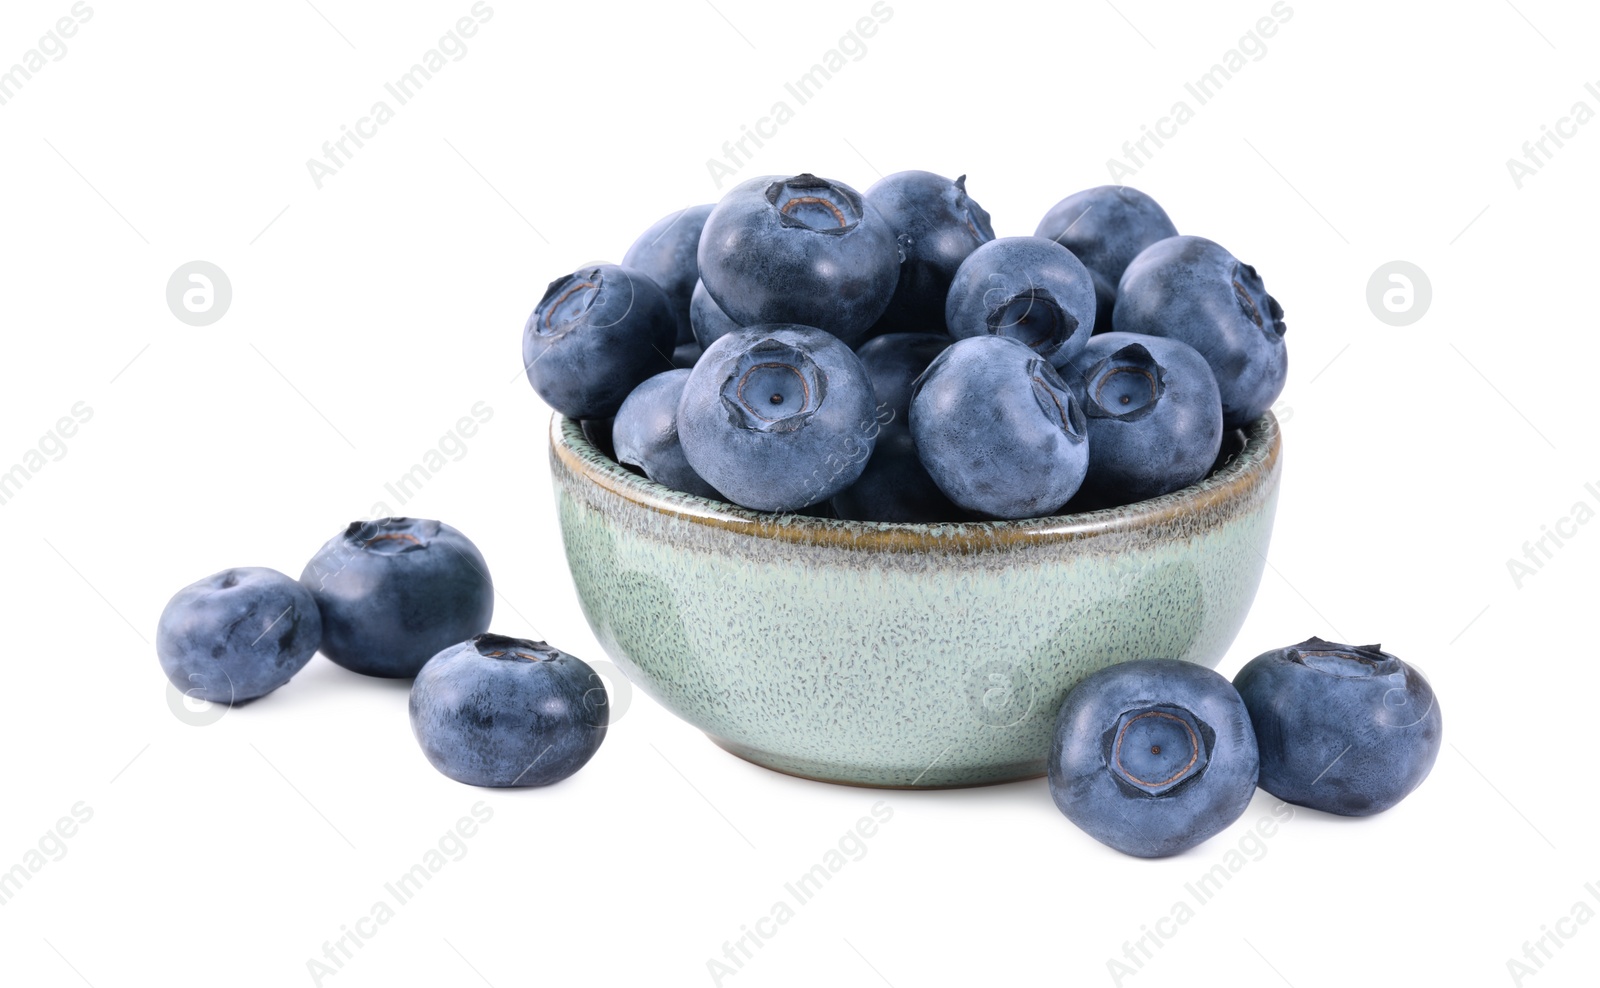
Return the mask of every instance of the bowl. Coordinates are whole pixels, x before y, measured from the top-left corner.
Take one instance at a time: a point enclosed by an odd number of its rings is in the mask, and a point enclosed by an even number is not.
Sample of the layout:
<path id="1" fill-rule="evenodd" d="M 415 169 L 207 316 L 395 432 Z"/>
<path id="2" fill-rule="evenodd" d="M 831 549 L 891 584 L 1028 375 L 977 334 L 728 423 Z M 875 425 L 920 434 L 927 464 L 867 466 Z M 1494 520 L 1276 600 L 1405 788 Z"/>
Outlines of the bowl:
<path id="1" fill-rule="evenodd" d="M 731 753 L 768 768 L 816 780 L 886 788 L 943 788 L 998 783 L 1042 775 L 1060 701 L 1080 678 L 1112 663 L 1141 658 L 1177 658 L 1215 667 L 1241 627 L 1263 572 L 1281 478 L 1280 426 L 1270 412 L 1226 442 L 1223 463 L 1204 480 L 1181 491 L 1123 507 L 1030 520 L 939 524 L 868 523 L 759 512 L 670 490 L 626 469 L 597 449 L 576 422 L 555 415 L 549 432 L 552 477 L 565 552 L 581 607 L 600 644 L 634 684 Z"/>

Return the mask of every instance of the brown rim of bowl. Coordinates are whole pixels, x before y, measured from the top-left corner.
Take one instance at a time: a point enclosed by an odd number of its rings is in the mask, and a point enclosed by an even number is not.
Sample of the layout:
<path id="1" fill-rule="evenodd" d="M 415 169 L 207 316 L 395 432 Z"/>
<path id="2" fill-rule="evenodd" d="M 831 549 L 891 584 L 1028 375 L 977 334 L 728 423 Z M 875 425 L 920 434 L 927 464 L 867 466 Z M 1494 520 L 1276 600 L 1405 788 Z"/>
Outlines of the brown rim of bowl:
<path id="1" fill-rule="evenodd" d="M 872 552 L 979 552 L 1012 545 L 1075 540 L 1138 531 L 1210 511 L 1220 505 L 1243 499 L 1269 481 L 1281 458 L 1281 431 L 1270 410 L 1248 427 L 1244 447 L 1227 462 L 1198 483 L 1169 494 L 1128 505 L 1073 514 L 1009 521 L 929 523 L 881 523 L 819 518 L 807 515 L 761 512 L 672 490 L 624 467 L 595 448 L 584 435 L 578 422 L 553 413 L 550 431 L 550 458 L 569 472 L 637 506 L 695 523 L 762 538 Z"/>

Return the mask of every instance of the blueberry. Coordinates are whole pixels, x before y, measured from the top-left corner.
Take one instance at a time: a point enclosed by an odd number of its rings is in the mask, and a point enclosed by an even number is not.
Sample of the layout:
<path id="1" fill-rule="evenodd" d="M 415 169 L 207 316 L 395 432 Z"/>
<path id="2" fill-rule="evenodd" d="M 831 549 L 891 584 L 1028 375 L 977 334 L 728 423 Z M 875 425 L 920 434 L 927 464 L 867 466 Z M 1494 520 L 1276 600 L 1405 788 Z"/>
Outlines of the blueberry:
<path id="1" fill-rule="evenodd" d="M 1431 770 L 1442 745 L 1441 710 L 1432 689 L 1421 673 L 1377 645 L 1354 647 L 1313 638 L 1299 644 L 1264 653 L 1244 665 L 1233 681 L 1249 710 L 1261 752 L 1261 788 L 1290 803 L 1348 816 L 1372 815 L 1392 807 L 1419 786 Z"/>
<path id="2" fill-rule="evenodd" d="M 854 520 L 919 523 L 960 520 L 969 514 L 953 504 L 935 484 L 922 463 L 909 428 L 909 412 L 913 384 L 930 363 L 954 341 L 945 333 L 889 333 L 868 340 L 855 351 L 868 375 L 877 401 L 877 419 L 881 428 L 872 454 L 858 480 L 833 497 L 832 504 L 837 517 Z"/>
<path id="3" fill-rule="evenodd" d="M 1160 205 L 1147 194 L 1127 186 L 1107 185 L 1081 191 L 1062 200 L 1048 211 L 1036 229 L 1036 236 L 1054 240 L 1073 252 L 1091 272 L 1096 289 L 1097 309 L 1095 332 L 1110 332 L 1117 286 L 1127 266 L 1143 249 L 1160 240 L 1177 235 L 1178 231 Z"/>
<path id="4" fill-rule="evenodd" d="M 391 678 L 410 678 L 440 649 L 487 630 L 493 611 L 493 589 L 484 559 L 472 542 L 456 529 L 436 520 L 394 517 L 371 521 L 356 521 L 326 543 L 309 562 L 299 580 L 315 598 L 323 620 L 322 652 L 334 662 L 360 674 Z"/>
<path id="5" fill-rule="evenodd" d="M 1203 666 L 1179 660 L 1147 659 L 1113 664 L 1088 675 L 1069 691 L 1059 711 L 1047 766 L 1048 786 L 1058 808 L 1090 836 L 1126 854 L 1157 858 L 1182 852 L 1223 831 L 1246 811 L 1257 786 L 1259 758 L 1246 704 L 1226 678 Z"/>
<path id="6" fill-rule="evenodd" d="M 1117 350 L 1134 343 L 1142 343 L 1154 338 L 1148 335 L 1125 332 L 1114 332 L 1092 335 L 1086 343 L 1084 349 L 1072 360 L 1072 366 L 1081 372 L 1102 360 Z"/>
<path id="7" fill-rule="evenodd" d="M 1158 242 L 1142 251 L 1123 273 L 1112 320 L 1117 331 L 1163 336 L 1181 340 L 1199 351 L 1211 366 L 1221 394 L 1226 428 L 1245 428 L 1267 410 L 1282 391 L 1287 371 L 1283 309 L 1266 291 L 1259 274 L 1212 240 L 1191 236 L 1174 236 Z"/>
<path id="8" fill-rule="evenodd" d="M 684 344 L 693 340 L 689 316 L 690 298 L 698 279 L 697 251 L 699 239 L 706 218 L 713 208 L 713 203 L 685 208 L 660 219 L 635 241 L 624 255 L 621 266 L 649 276 L 667 296 L 677 323 L 676 344 Z"/>
<path id="9" fill-rule="evenodd" d="M 704 350 L 696 340 L 692 339 L 687 342 L 678 344 L 674 349 L 671 359 L 671 364 L 673 368 L 688 369 L 692 368 Z"/>
<path id="10" fill-rule="evenodd" d="M 719 338 L 732 330 L 741 328 L 740 324 L 727 315 L 717 304 L 705 289 L 704 282 L 697 282 L 691 297 L 690 316 L 693 333 L 696 340 L 703 349 L 708 347 Z"/>
<path id="11" fill-rule="evenodd" d="M 907 424 L 913 384 L 916 379 L 938 355 L 951 345 L 953 339 L 945 333 L 889 333 L 867 340 L 856 351 L 868 375 L 878 402 L 879 422 Z"/>
<path id="12" fill-rule="evenodd" d="M 685 369 L 676 369 L 653 376 L 636 387 L 618 412 L 612 429 L 617 461 L 640 468 L 651 480 L 678 491 L 721 500 L 721 495 L 698 475 L 688 463 L 679 440 L 676 422 L 678 404 L 692 371 Z"/>
<path id="13" fill-rule="evenodd" d="M 410 692 L 409 711 L 413 732 L 431 764 L 444 775 L 464 784 L 488 787 L 527 787 L 547 785 L 567 778 L 586 764 L 600 747 L 608 727 L 609 709 L 604 683 L 587 663 L 545 643 L 490 634 L 481 634 L 435 654 L 417 675 Z"/>
<path id="14" fill-rule="evenodd" d="M 586 419 L 580 420 L 580 428 L 586 440 L 598 450 L 611 459 L 616 459 L 613 437 L 614 418 L 609 417 L 601 419 Z"/>
<path id="15" fill-rule="evenodd" d="M 1073 365 L 1083 374 L 1090 462 L 1083 489 L 1104 504 L 1123 504 L 1155 497 L 1187 486 L 1205 477 L 1218 457 L 1223 432 L 1220 394 L 1209 365 L 1199 353 L 1180 340 L 1111 332 L 1094 337 Z"/>
<path id="16" fill-rule="evenodd" d="M 912 435 L 926 469 L 940 489 L 958 506 L 990 516 L 1011 519 L 1046 516 L 1055 512 L 1078 490 L 1086 471 L 1089 455 L 1082 412 L 1066 383 L 1048 362 L 1024 344 L 1005 336 L 980 336 L 956 341 L 930 364 L 914 386 L 909 419 Z"/>
<path id="17" fill-rule="evenodd" d="M 790 177 L 759 177 L 737 185 L 715 206 L 702 232 L 697 262 L 706 290 L 727 315 L 745 327 L 773 322 L 820 327 L 853 346 L 882 314 L 896 289 L 900 259 L 895 232 L 875 207 L 848 185 L 806 174 Z"/>
<path id="18" fill-rule="evenodd" d="M 530 383 L 549 406 L 572 419 L 612 417 L 631 389 L 646 378 L 669 367 L 676 337 L 676 319 L 665 293 L 647 276 L 617 265 L 599 264 L 553 281 L 523 328 L 523 365 Z"/>
<path id="19" fill-rule="evenodd" d="M 898 283 L 888 307 L 873 328 L 872 334 L 945 331 L 945 300 L 957 269 L 972 251 L 995 237 L 988 213 L 967 195 L 964 175 L 953 181 L 931 172 L 912 170 L 887 175 L 867 189 L 864 198 L 879 210 L 897 237 L 904 259 L 899 269 Z"/>
<path id="20" fill-rule="evenodd" d="M 311 659 L 322 641 L 322 619 L 312 595 L 292 578 L 266 567 L 243 567 L 221 571 L 180 590 L 167 603 L 158 623 L 156 649 L 162 669 L 179 692 L 212 702 L 231 703 L 255 699 L 283 685 Z"/>
<path id="21" fill-rule="evenodd" d="M 856 355 L 833 335 L 813 327 L 794 325 L 758 325 L 727 333 L 708 348 L 685 385 L 678 412 L 679 438 L 691 467 L 716 489 L 739 505 L 757 510 L 793 511 L 829 498 L 858 479 L 871 453 L 876 436 L 875 399 L 865 371 Z"/>
<path id="22" fill-rule="evenodd" d="M 992 335 L 1010 337 L 1026 344 L 1055 366 L 1065 366 L 1082 348 L 1094 326 L 1096 306 L 1094 287 L 1089 271 L 1069 250 L 1050 240 L 1036 237 L 1007 237 L 988 242 L 974 250 L 956 271 L 946 302 L 945 316 L 950 334 L 958 338 Z"/>
<path id="23" fill-rule="evenodd" d="M 901 421 L 883 425 L 877 437 L 872 453 L 858 479 L 831 499 L 833 515 L 842 519 L 880 522 L 909 523 L 953 522 L 967 518 L 970 514 L 957 507 L 935 484 L 921 460 L 909 427 Z"/>

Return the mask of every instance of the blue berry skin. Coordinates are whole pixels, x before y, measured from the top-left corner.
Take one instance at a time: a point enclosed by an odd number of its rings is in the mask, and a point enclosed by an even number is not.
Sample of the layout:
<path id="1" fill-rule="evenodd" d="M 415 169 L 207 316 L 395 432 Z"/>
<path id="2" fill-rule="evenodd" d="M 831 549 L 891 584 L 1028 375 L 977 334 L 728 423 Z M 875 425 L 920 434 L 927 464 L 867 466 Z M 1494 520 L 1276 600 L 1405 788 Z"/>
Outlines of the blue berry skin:
<path id="1" fill-rule="evenodd" d="M 586 662 L 545 643 L 491 634 L 482 634 L 438 652 L 418 673 L 410 691 L 409 710 L 413 732 L 430 764 L 447 777 L 468 785 L 505 788 L 545 786 L 571 776 L 591 759 L 604 739 L 609 719 L 608 697 L 603 681 Z"/>
<path id="2" fill-rule="evenodd" d="M 833 516 L 841 519 L 878 522 L 909 523 L 952 522 L 971 519 L 972 515 L 956 506 L 936 485 L 922 463 L 909 427 L 900 421 L 883 425 L 877 436 L 873 452 L 859 478 L 831 499 Z"/>
<path id="3" fill-rule="evenodd" d="M 528 380 L 544 401 L 557 412 L 575 419 L 612 417 L 629 392 L 647 377 L 670 368 L 678 327 L 668 298 L 650 277 L 617 265 L 603 264 L 585 268 L 553 281 L 524 327 L 523 360 Z"/>
<path id="4" fill-rule="evenodd" d="M 872 335 L 911 332 L 929 333 L 945 331 L 945 300 L 957 269 L 972 251 L 995 238 L 989 214 L 967 195 L 964 175 L 954 180 L 929 172 L 912 170 L 887 175 L 866 190 L 865 199 L 879 210 L 897 237 L 903 258 L 895 291 L 887 309 L 872 329 Z"/>
<path id="5" fill-rule="evenodd" d="M 671 360 L 671 366 L 675 368 L 689 369 L 694 366 L 703 350 L 700 344 L 692 338 L 689 342 L 678 344 L 674 349 Z"/>
<path id="6" fill-rule="evenodd" d="M 1052 241 L 1036 237 L 1006 237 L 988 242 L 974 250 L 956 271 L 946 302 L 945 315 L 949 333 L 958 339 L 989 335 L 1005 336 L 1023 342 L 1056 367 L 1064 366 L 1080 351 L 1093 330 L 1096 308 L 1094 284 L 1087 268 L 1067 249 Z"/>
<path id="7" fill-rule="evenodd" d="M 1195 236 L 1178 236 L 1162 240 L 1144 250 L 1129 264 L 1120 281 L 1113 317 L 1114 330 L 1177 338 L 1200 352 L 1212 368 L 1221 394 L 1226 428 L 1245 428 L 1267 411 L 1283 389 L 1287 371 L 1283 309 L 1269 293 L 1253 266 L 1244 264 L 1215 242 Z"/>
<path id="8" fill-rule="evenodd" d="M 612 434 L 617 462 L 639 468 L 650 479 L 674 490 L 722 501 L 722 496 L 693 470 L 683 452 L 676 424 L 678 403 L 692 371 L 685 369 L 675 369 L 654 376 L 639 385 L 624 402 L 616 417 Z"/>
<path id="9" fill-rule="evenodd" d="M 591 443 L 594 447 L 612 459 L 616 459 L 612 435 L 614 423 L 614 417 L 603 419 L 586 419 L 580 421 L 580 427 L 586 440 Z"/>
<path id="10" fill-rule="evenodd" d="M 955 341 L 945 333 L 888 333 L 868 340 L 856 349 L 856 353 L 867 373 L 878 402 L 879 421 L 885 424 L 907 425 L 913 386 L 916 380 L 935 358 Z"/>
<path id="11" fill-rule="evenodd" d="M 321 644 L 322 622 L 316 602 L 303 586 L 278 571 L 261 567 L 240 567 L 219 572 L 179 590 L 166 605 L 158 624 L 156 647 L 161 667 L 178 692 L 212 702 L 231 704 L 260 697 L 283 685 L 311 659 Z"/>
<path id="12" fill-rule="evenodd" d="M 707 348 L 719 338 L 733 330 L 741 328 L 740 324 L 727 315 L 708 294 L 703 282 L 697 282 L 692 294 L 690 309 L 690 319 L 694 337 L 702 349 Z"/>
<path id="13" fill-rule="evenodd" d="M 782 324 L 751 326 L 725 335 L 708 348 L 686 382 L 678 411 L 678 431 L 683 450 L 694 470 L 728 499 L 747 508 L 769 511 L 795 511 L 832 497 L 857 479 L 871 454 L 878 430 L 872 386 L 860 361 L 848 347 L 831 334 L 813 327 Z"/>
<path id="14" fill-rule="evenodd" d="M 1209 366 L 1199 353 L 1180 340 L 1112 333 L 1095 336 L 1074 364 L 1084 377 L 1084 404 L 1090 452 L 1084 492 L 1104 504 L 1124 504 L 1159 496 L 1195 483 L 1209 473 L 1220 449 L 1223 431 L 1220 393 Z M 1103 340 L 1114 341 L 1115 346 L 1094 345 Z"/>
<path id="15" fill-rule="evenodd" d="M 328 541 L 309 561 L 299 580 L 316 599 L 323 621 L 322 652 L 332 661 L 356 673 L 384 678 L 411 678 L 439 650 L 485 631 L 493 614 L 494 594 L 486 563 L 475 545 L 455 528 L 435 520 L 395 517 L 356 522 Z"/>
<path id="16" fill-rule="evenodd" d="M 1067 694 L 1058 715 L 1047 767 L 1048 787 L 1059 810 L 1090 836 L 1128 855 L 1150 858 L 1178 854 L 1223 831 L 1245 812 L 1257 786 L 1259 756 L 1247 706 L 1227 679 L 1209 668 L 1180 660 L 1148 659 L 1113 664 L 1087 676 Z"/>
<path id="17" fill-rule="evenodd" d="M 1062 200 L 1048 211 L 1036 229 L 1036 236 L 1053 240 L 1072 251 L 1092 273 L 1097 299 L 1096 333 L 1110 332 L 1117 286 L 1128 264 L 1144 249 L 1157 241 L 1178 235 L 1178 231 L 1162 207 L 1147 194 L 1127 186 L 1107 185 L 1081 191 Z"/>
<path id="18" fill-rule="evenodd" d="M 728 316 L 745 327 L 760 324 L 798 324 L 825 329 L 853 347 L 886 309 L 898 283 L 900 256 L 894 231 L 876 208 L 848 185 L 806 174 L 790 177 L 762 176 L 737 185 L 715 206 L 702 231 L 698 257 L 700 276 L 708 293 Z"/>
<path id="19" fill-rule="evenodd" d="M 633 243 L 623 257 L 622 266 L 649 276 L 666 295 L 677 324 L 676 343 L 681 345 L 694 339 L 689 318 L 690 297 L 698 280 L 697 254 L 699 238 L 706 218 L 714 207 L 712 203 L 685 208 L 660 219 Z"/>
<path id="20" fill-rule="evenodd" d="M 913 384 L 932 361 L 955 341 L 945 333 L 889 333 L 869 339 L 855 351 L 866 371 L 877 399 L 877 420 L 881 428 L 871 457 L 858 480 L 833 497 L 832 503 L 836 517 L 852 520 L 919 523 L 963 520 L 971 515 L 953 504 L 936 485 L 922 463 L 909 428 L 909 413 Z"/>
<path id="21" fill-rule="evenodd" d="M 957 341 L 935 359 L 915 384 L 909 417 L 912 435 L 926 470 L 946 496 L 965 509 L 1001 519 L 1041 517 L 1054 513 L 1079 489 L 1087 469 L 1089 454 L 1083 413 L 1065 381 L 1044 358 L 1025 345 L 1006 336 L 978 336 Z"/>
<path id="22" fill-rule="evenodd" d="M 1299 644 L 1264 653 L 1246 664 L 1233 680 L 1250 712 L 1261 755 L 1260 785 L 1266 791 L 1290 803 L 1347 816 L 1370 816 L 1394 806 L 1418 787 L 1430 772 L 1442 745 L 1441 710 L 1431 686 L 1418 671 L 1377 645 L 1355 647 L 1312 638 Z"/>

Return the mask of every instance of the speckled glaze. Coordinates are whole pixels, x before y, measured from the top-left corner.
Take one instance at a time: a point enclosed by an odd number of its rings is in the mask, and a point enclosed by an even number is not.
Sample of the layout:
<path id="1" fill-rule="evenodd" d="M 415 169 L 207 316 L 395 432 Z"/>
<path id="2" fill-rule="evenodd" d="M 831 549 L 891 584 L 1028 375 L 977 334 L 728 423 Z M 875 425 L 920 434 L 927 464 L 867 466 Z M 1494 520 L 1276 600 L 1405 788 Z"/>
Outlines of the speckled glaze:
<path id="1" fill-rule="evenodd" d="M 619 466 L 592 447 L 575 422 L 554 416 L 550 436 L 552 475 L 567 558 L 583 610 L 601 645 L 634 683 L 729 751 L 770 769 L 819 780 L 877 787 L 941 788 L 995 783 L 1042 775 L 1057 709 L 1067 690 L 1084 675 L 1115 662 L 1144 658 L 1179 658 L 1215 667 L 1241 626 L 1262 575 L 1281 476 L 1279 426 L 1270 412 L 1249 428 L 1243 449 L 1202 483 L 1123 508 L 1033 520 L 939 525 L 880 524 L 761 513 L 669 490 Z"/>

